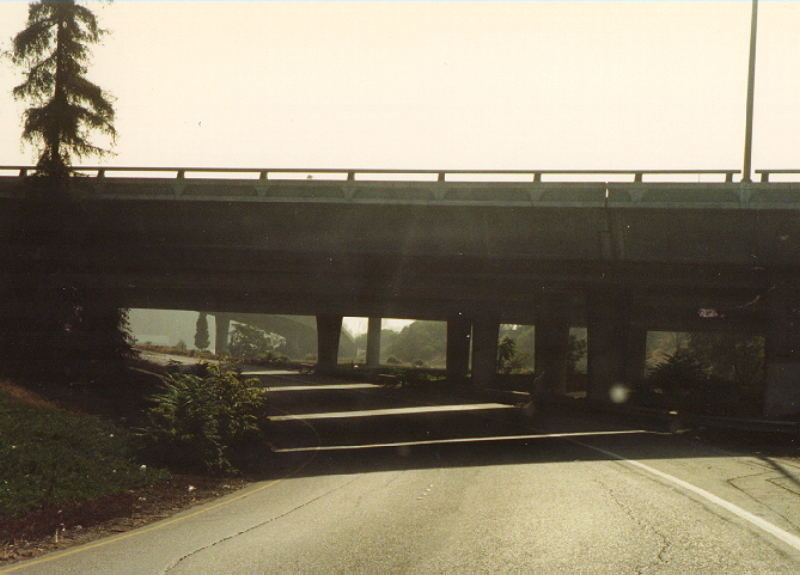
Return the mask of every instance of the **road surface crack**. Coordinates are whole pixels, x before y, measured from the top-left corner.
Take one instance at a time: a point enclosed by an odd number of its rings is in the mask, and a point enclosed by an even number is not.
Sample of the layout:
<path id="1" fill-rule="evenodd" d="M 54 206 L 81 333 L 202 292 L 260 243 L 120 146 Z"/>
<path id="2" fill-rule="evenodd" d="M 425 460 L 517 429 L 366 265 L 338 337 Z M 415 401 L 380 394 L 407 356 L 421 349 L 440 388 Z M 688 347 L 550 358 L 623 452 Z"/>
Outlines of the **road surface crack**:
<path id="1" fill-rule="evenodd" d="M 600 485 L 607 494 L 613 503 L 618 506 L 629 519 L 644 530 L 653 534 L 660 542 L 660 546 L 656 554 L 656 560 L 651 564 L 665 564 L 669 563 L 667 556 L 672 544 L 669 538 L 661 531 L 635 511 L 615 490 L 607 485 L 602 481 L 598 479 L 594 481 Z M 646 571 L 647 566 L 641 566 L 637 565 L 635 573 L 639 575 Z"/>
<path id="2" fill-rule="evenodd" d="M 358 480 L 358 476 L 311 499 L 304 502 L 280 514 L 258 523 L 238 532 L 220 539 L 196 549 L 179 558 L 166 567 L 162 573 L 166 575 L 171 571 L 178 567 L 181 562 L 201 552 L 212 548 L 218 545 L 255 530 L 271 523 L 277 521 L 346 487 Z"/>
<path id="3" fill-rule="evenodd" d="M 771 512 L 780 517 L 797 530 L 800 526 L 795 519 L 782 512 L 763 499 L 751 493 L 746 489 L 736 483 L 740 480 L 761 479 L 765 482 L 795 495 L 799 494 L 795 491 L 776 482 L 776 478 L 770 476 L 771 469 L 767 468 L 767 471 L 750 474 L 744 474 L 739 476 L 726 479 L 725 481 L 729 486 L 745 496 L 750 500 L 761 506 L 766 508 Z"/>

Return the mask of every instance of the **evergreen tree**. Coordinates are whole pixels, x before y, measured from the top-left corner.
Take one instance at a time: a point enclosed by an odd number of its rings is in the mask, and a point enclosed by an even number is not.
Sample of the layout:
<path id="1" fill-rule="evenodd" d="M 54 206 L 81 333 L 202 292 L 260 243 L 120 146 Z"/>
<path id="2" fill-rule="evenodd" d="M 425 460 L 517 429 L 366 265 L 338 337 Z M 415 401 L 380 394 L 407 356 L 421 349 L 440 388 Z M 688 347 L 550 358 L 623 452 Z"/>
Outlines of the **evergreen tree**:
<path id="1" fill-rule="evenodd" d="M 71 159 L 107 152 L 91 143 L 89 137 L 93 131 L 115 137 L 114 112 L 109 95 L 86 78 L 89 46 L 99 40 L 103 33 L 91 11 L 71 0 L 42 1 L 29 5 L 27 26 L 13 38 L 11 60 L 24 70 L 25 80 L 13 90 L 14 98 L 31 103 L 24 115 L 23 139 L 40 148 L 36 177 L 28 178 L 27 199 L 11 237 L 28 249 L 29 257 L 22 255 L 16 267 L 24 272 L 12 282 L 0 280 L 0 295 L 5 303 L 0 319 L 0 372 L 25 378 L 94 382 L 115 380 L 122 371 L 125 359 L 132 354 L 126 312 L 100 294 L 90 294 L 88 287 L 71 281 L 73 258 L 65 257 L 64 245 L 88 245 L 91 235 L 82 203 L 68 196 Z"/>
<path id="2" fill-rule="evenodd" d="M 196 330 L 194 340 L 195 347 L 201 350 L 205 350 L 210 344 L 207 317 L 207 313 L 200 312 L 196 324 Z"/>
<path id="3" fill-rule="evenodd" d="M 102 155 L 108 152 L 89 141 L 90 132 L 95 131 L 114 137 L 116 132 L 113 126 L 114 112 L 110 97 L 99 87 L 86 78 L 89 50 L 88 46 L 98 42 L 104 31 L 99 28 L 96 18 L 90 10 L 71 0 L 43 0 L 30 5 L 26 28 L 17 34 L 13 41 L 12 59 L 14 63 L 25 68 L 25 81 L 13 90 L 14 97 L 33 104 L 24 113 L 23 139 L 39 146 L 41 150 L 37 166 L 39 174 L 53 178 L 60 183 L 65 183 L 73 156 L 80 158 L 90 155 Z"/>

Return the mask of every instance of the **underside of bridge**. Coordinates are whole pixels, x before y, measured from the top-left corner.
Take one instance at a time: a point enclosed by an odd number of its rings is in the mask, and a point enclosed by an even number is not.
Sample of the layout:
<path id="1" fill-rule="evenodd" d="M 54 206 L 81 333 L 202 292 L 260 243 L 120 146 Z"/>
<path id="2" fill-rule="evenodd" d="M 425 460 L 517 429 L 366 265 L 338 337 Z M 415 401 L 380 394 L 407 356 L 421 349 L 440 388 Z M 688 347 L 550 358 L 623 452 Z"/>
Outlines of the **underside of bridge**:
<path id="1" fill-rule="evenodd" d="M 56 269 L 92 298 L 124 307 L 203 310 L 224 312 L 316 315 L 320 369 L 335 367 L 342 316 L 367 316 L 374 333 L 380 317 L 401 317 L 447 321 L 447 371 L 452 380 L 464 380 L 470 372 L 474 384 L 488 385 L 495 373 L 498 328 L 501 323 L 535 324 L 537 365 L 541 393 L 563 391 L 569 326 L 588 327 L 590 397 L 607 402 L 610 386 L 641 375 L 647 330 L 702 331 L 745 331 L 766 336 L 767 362 L 766 414 L 775 415 L 800 412 L 800 190 L 790 186 L 721 184 L 696 190 L 686 185 L 680 194 L 646 204 L 644 191 L 633 189 L 624 201 L 608 187 L 566 186 L 561 201 L 549 201 L 529 183 L 531 201 L 519 201 L 505 192 L 524 187 L 481 184 L 425 184 L 425 189 L 445 186 L 425 200 L 407 183 L 381 196 L 391 185 L 368 182 L 324 183 L 297 182 L 256 198 L 193 195 L 159 196 L 163 181 L 136 183 L 149 194 L 86 196 L 72 218 L 61 221 L 46 202 L 20 199 L 11 184 L 0 188 L 0 256 L 6 287 L 27 275 L 31 261 Z M 63 226 L 68 241 L 42 252 L 41 245 L 53 225 Z M 17 313 L 19 305 L 7 297 L 2 313 Z M 749 203 L 725 203 L 722 190 Z M 328 192 L 351 186 L 340 197 Z"/>

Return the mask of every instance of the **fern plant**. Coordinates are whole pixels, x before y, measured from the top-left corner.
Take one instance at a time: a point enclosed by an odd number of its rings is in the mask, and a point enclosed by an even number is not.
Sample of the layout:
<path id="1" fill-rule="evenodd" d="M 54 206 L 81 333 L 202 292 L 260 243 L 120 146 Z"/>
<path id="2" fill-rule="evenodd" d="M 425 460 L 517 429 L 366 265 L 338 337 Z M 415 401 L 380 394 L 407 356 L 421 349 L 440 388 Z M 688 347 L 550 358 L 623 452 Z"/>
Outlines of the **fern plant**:
<path id="1" fill-rule="evenodd" d="M 191 374 L 172 374 L 162 390 L 151 398 L 154 405 L 147 411 L 148 424 L 139 431 L 145 445 L 145 451 L 150 457 L 175 467 L 224 472 L 236 471 L 234 461 L 244 447 L 263 438 L 263 424 L 266 420 L 266 392 L 256 379 L 243 379 L 239 373 L 212 365 L 204 377 Z"/>

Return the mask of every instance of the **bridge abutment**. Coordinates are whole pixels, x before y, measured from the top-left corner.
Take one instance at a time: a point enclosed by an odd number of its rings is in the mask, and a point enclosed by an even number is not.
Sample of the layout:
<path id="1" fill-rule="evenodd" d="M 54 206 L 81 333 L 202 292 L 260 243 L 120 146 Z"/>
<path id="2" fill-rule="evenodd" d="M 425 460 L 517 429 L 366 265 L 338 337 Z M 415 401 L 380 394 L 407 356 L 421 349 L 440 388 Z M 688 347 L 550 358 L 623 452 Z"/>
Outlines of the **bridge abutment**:
<path id="1" fill-rule="evenodd" d="M 338 368 L 338 354 L 342 323 L 343 316 L 332 314 L 316 314 L 317 334 L 317 372 L 322 373 L 332 373 Z"/>
<path id="2" fill-rule="evenodd" d="M 446 350 L 446 367 L 447 379 L 451 382 L 463 383 L 467 380 L 469 368 L 471 325 L 470 321 L 461 316 L 448 318 L 447 323 Z"/>
<path id="3" fill-rule="evenodd" d="M 768 295 L 768 322 L 765 345 L 765 372 L 766 384 L 764 402 L 764 415 L 768 417 L 778 417 L 800 413 L 800 286 L 796 283 L 778 282 Z"/>

